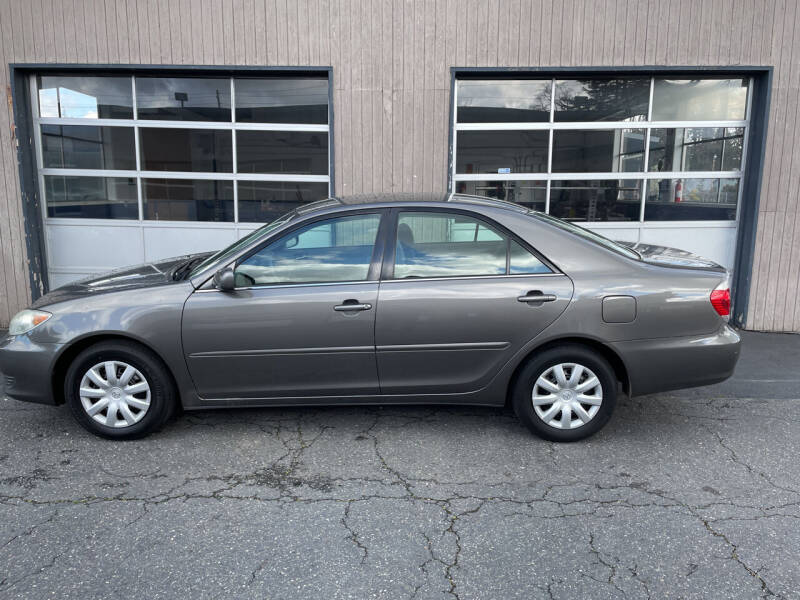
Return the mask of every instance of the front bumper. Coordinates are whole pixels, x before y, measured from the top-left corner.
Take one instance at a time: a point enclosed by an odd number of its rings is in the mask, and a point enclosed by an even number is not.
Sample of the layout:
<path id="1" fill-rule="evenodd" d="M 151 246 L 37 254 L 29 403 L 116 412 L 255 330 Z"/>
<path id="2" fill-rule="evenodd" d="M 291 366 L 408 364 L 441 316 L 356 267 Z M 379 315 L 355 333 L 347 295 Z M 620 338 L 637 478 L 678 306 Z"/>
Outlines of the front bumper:
<path id="1" fill-rule="evenodd" d="M 717 333 L 696 336 L 626 341 L 613 344 L 614 349 L 619 353 L 626 365 L 630 381 L 630 395 L 634 396 L 713 384 L 726 380 L 733 374 L 740 354 L 741 337 L 729 326 L 725 324 Z"/>
<path id="2" fill-rule="evenodd" d="M 53 367 L 63 344 L 33 342 L 27 334 L 17 336 L 6 336 L 0 339 L 0 373 L 4 395 L 10 399 L 45 404 L 57 404 L 53 394 L 52 385 Z"/>

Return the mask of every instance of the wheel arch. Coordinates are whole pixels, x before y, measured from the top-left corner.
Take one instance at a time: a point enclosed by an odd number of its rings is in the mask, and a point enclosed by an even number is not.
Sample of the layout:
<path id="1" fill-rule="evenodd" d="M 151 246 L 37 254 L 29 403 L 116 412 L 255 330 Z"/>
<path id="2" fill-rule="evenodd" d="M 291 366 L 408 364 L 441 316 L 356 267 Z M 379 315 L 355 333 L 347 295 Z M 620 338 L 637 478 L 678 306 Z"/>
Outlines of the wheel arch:
<path id="1" fill-rule="evenodd" d="M 609 362 L 624 392 L 629 395 L 631 390 L 631 384 L 628 370 L 621 356 L 606 344 L 595 339 L 577 336 L 569 336 L 549 340 L 529 350 L 516 366 L 509 380 L 506 392 L 506 406 L 510 405 L 512 393 L 518 378 L 527 363 L 534 355 L 550 349 L 565 345 L 576 345 L 583 346 L 598 353 Z"/>
<path id="2" fill-rule="evenodd" d="M 77 339 L 73 341 L 61 351 L 54 364 L 51 377 L 51 392 L 56 405 L 60 405 L 66 403 L 63 392 L 65 377 L 70 364 L 84 350 L 98 343 L 109 341 L 120 341 L 137 345 L 151 352 L 162 364 L 169 376 L 180 407 L 180 389 L 174 374 L 168 364 L 160 355 L 157 350 L 147 343 L 136 337 L 120 333 L 98 332 Z"/>

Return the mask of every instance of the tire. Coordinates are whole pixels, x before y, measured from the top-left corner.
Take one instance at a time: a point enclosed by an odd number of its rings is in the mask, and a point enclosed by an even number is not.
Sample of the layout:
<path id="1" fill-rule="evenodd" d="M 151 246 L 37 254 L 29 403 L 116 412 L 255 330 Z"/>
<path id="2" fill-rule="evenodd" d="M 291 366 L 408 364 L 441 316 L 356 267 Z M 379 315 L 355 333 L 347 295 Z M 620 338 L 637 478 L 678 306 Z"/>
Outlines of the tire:
<path id="1" fill-rule="evenodd" d="M 532 433 L 546 440 L 557 442 L 573 442 L 589 437 L 601 429 L 610 419 L 616 403 L 618 383 L 613 370 L 607 361 L 598 353 L 584 346 L 573 344 L 566 344 L 548 349 L 530 359 L 522 369 L 514 384 L 512 391 L 512 405 L 518 417 Z"/>
<path id="2" fill-rule="evenodd" d="M 64 387 L 66 401 L 78 423 L 95 435 L 113 440 L 139 439 L 159 430 L 176 411 L 177 399 L 172 379 L 162 360 L 151 351 L 133 342 L 121 341 L 108 341 L 98 343 L 84 350 L 73 360 L 66 373 Z M 111 416 L 112 407 L 117 411 Z"/>

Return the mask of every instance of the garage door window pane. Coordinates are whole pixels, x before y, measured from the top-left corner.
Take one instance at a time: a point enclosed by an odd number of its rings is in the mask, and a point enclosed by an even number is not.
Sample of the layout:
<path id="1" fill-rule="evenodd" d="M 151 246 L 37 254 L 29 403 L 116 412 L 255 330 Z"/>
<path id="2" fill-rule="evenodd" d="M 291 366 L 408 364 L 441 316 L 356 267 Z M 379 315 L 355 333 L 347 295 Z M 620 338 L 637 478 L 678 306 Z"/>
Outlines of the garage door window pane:
<path id="1" fill-rule="evenodd" d="M 547 159 L 549 136 L 548 131 L 459 131 L 457 135 L 457 173 L 539 173 L 547 171 Z"/>
<path id="2" fill-rule="evenodd" d="M 550 214 L 566 220 L 590 222 L 597 221 L 639 221 L 642 181 L 632 180 L 606 180 L 600 181 L 588 180 L 586 181 L 553 181 L 551 185 Z"/>
<path id="3" fill-rule="evenodd" d="M 238 287 L 286 283 L 297 283 L 363 281 L 367 279 L 381 215 L 368 214 L 327 220 L 313 224 L 287 235 L 248 258 L 236 267 L 236 282 Z"/>
<path id="4" fill-rule="evenodd" d="M 483 196 L 521 204 L 534 210 L 544 211 L 546 203 L 547 182 L 543 181 L 525 181 L 502 180 L 498 181 L 461 181 L 456 183 L 456 193 Z"/>
<path id="5" fill-rule="evenodd" d="M 649 164 L 649 171 L 706 171 L 739 170 L 741 166 L 744 129 L 740 128 L 719 128 L 685 128 L 665 129 L 659 128 L 651 130 Z"/>
<path id="6" fill-rule="evenodd" d="M 236 121 L 242 123 L 283 123 L 328 124 L 328 80 L 308 78 L 278 78 L 274 79 L 235 79 Z"/>
<path id="7" fill-rule="evenodd" d="M 458 215 L 419 212 L 421 213 L 399 213 L 395 256 L 394 279 L 412 278 L 493 275 L 502 275 L 506 273 L 507 239 L 481 221 Z"/>
<path id="8" fill-rule="evenodd" d="M 556 81 L 554 112 L 555 122 L 600 121 L 639 121 L 647 119 L 650 87 L 650 78 L 560 80 Z"/>
<path id="9" fill-rule="evenodd" d="M 143 179 L 143 202 L 144 218 L 150 220 L 232 222 L 234 218 L 233 182 L 227 181 L 176 179 Z"/>
<path id="10" fill-rule="evenodd" d="M 461 123 L 524 122 L 549 122 L 551 96 L 551 80 L 501 80 L 495 81 L 459 80 L 457 93 L 458 101 L 457 120 Z"/>
<path id="11" fill-rule="evenodd" d="M 735 220 L 736 216 L 739 188 L 739 179 L 656 179 L 647 181 L 647 192 L 645 208 L 645 221 L 708 220 Z"/>
<path id="12" fill-rule="evenodd" d="M 623 172 L 643 172 L 643 156 L 645 129 L 618 129 L 616 130 L 557 130 L 553 132 L 553 148 L 552 171 L 556 173 Z"/>
<path id="13" fill-rule="evenodd" d="M 37 76 L 39 99 L 39 113 L 41 117 L 84 118 L 110 118 L 133 119 L 132 86 L 131 77 L 98 77 L 61 75 Z"/>
<path id="14" fill-rule="evenodd" d="M 41 130 L 43 165 L 47 168 L 111 169 L 120 170 L 136 170 L 134 134 L 133 128 L 125 127 L 106 127 L 42 125 Z"/>
<path id="15" fill-rule="evenodd" d="M 232 172 L 232 149 L 231 132 L 224 130 L 156 128 L 140 128 L 140 136 L 141 162 L 143 170 L 156 171 L 221 172 Z"/>
<path id="16" fill-rule="evenodd" d="M 231 121 L 230 98 L 230 79 L 137 77 L 136 81 L 137 113 L 139 119 L 194 121 Z"/>
<path id="17" fill-rule="evenodd" d="M 64 176 L 49 176 L 44 176 L 45 191 L 48 217 L 69 218 L 134 219 L 138 218 L 137 186 L 135 178 Z"/>
<path id="18" fill-rule="evenodd" d="M 253 131 L 237 131 L 237 157 L 239 173 L 271 173 L 328 175 L 328 134 L 321 132 L 254 131 Z"/>
<path id="19" fill-rule="evenodd" d="M 238 181 L 239 221 L 263 223 L 269 222 L 281 215 L 302 205 L 328 197 L 328 183 L 302 182 L 266 182 Z"/>
<path id="20" fill-rule="evenodd" d="M 742 120 L 746 118 L 747 79 L 672 79 L 656 78 L 654 82 L 652 120 Z"/>

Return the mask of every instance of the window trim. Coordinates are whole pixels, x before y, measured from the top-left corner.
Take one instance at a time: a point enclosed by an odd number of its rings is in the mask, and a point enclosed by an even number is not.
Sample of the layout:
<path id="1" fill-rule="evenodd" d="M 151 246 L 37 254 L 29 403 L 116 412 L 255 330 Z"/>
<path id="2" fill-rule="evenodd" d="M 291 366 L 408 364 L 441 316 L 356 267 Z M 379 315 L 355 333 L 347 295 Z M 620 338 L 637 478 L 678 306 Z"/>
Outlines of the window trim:
<path id="1" fill-rule="evenodd" d="M 488 279 L 530 277 L 537 276 L 560 276 L 564 273 L 525 240 L 504 226 L 494 220 L 479 213 L 465 209 L 444 207 L 412 206 L 407 206 L 391 208 L 389 216 L 390 226 L 387 230 L 386 249 L 384 255 L 380 282 L 409 282 L 469 279 Z M 394 273 L 396 253 L 397 235 L 400 213 L 411 212 L 415 213 L 424 212 L 464 215 L 484 224 L 506 236 L 506 273 L 500 274 L 462 275 L 410 278 L 395 278 Z M 550 269 L 550 273 L 509 274 L 510 246 L 510 241 L 515 241 L 523 248 L 532 254 L 545 266 Z"/>

